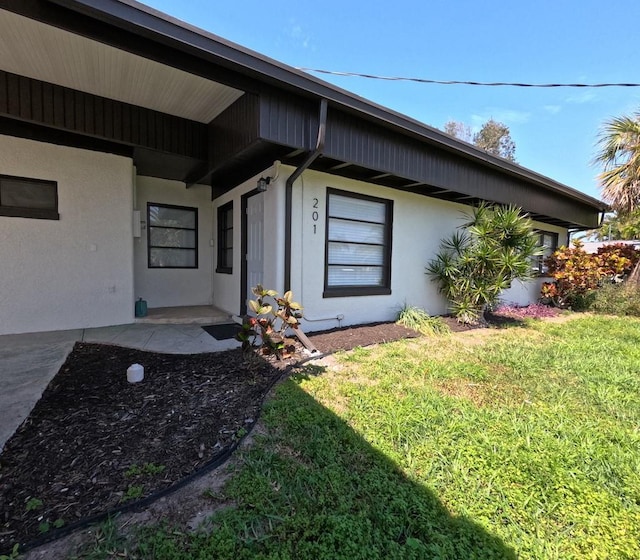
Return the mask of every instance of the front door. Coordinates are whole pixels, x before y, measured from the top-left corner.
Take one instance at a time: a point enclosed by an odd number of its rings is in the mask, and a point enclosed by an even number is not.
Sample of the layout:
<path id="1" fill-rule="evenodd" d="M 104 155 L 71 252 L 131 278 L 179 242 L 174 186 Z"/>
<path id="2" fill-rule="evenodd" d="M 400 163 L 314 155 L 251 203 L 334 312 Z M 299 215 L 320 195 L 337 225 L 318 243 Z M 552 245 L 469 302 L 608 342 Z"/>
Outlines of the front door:
<path id="1" fill-rule="evenodd" d="M 258 193 L 251 196 L 247 199 L 246 216 L 246 287 L 245 298 L 244 304 L 247 305 L 248 300 L 253 298 L 252 288 L 259 284 L 263 285 L 264 257 L 264 238 L 263 234 L 264 224 L 264 193 Z"/>

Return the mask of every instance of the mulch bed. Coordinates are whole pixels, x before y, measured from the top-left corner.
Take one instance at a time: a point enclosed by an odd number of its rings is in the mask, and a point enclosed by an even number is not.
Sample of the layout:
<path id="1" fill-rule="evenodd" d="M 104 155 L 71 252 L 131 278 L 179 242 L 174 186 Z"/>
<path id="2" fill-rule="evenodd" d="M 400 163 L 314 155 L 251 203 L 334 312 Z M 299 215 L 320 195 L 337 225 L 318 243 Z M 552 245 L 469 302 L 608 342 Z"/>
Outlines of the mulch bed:
<path id="1" fill-rule="evenodd" d="M 240 349 L 211 354 L 179 355 L 153 353 L 109 345 L 77 343 L 59 372 L 49 385 L 28 418 L 7 443 L 0 457 L 0 554 L 9 551 L 15 542 L 29 542 L 57 528 L 134 501 L 169 487 L 199 469 L 236 443 L 254 423 L 266 393 L 287 367 L 301 358 L 300 354 L 283 361 L 258 358 L 248 364 Z M 309 336 L 322 353 L 417 336 L 415 331 L 390 323 L 327 331 Z M 144 365 L 144 381 L 137 384 L 127 383 L 126 370 L 133 362 Z"/>
<path id="2" fill-rule="evenodd" d="M 377 343 L 391 342 L 405 338 L 415 338 L 421 335 L 413 330 L 394 323 L 374 323 L 370 324 L 352 327 L 338 328 L 310 334 L 309 337 L 313 343 L 320 352 L 334 352 L 340 350 L 350 350 L 359 346 L 366 346 Z"/>

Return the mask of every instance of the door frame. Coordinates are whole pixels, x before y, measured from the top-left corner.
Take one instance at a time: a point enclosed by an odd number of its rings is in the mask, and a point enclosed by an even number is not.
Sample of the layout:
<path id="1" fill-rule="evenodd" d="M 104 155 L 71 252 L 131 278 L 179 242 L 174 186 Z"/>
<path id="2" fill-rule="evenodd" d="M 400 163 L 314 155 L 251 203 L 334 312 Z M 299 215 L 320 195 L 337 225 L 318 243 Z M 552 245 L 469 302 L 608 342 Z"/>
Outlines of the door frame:
<path id="1" fill-rule="evenodd" d="M 240 315 L 243 316 L 247 314 L 247 301 L 248 295 L 247 282 L 248 278 L 247 261 L 248 237 L 248 224 L 247 215 L 248 199 L 256 195 L 264 193 L 256 188 L 246 193 L 241 196 L 241 266 Z"/>

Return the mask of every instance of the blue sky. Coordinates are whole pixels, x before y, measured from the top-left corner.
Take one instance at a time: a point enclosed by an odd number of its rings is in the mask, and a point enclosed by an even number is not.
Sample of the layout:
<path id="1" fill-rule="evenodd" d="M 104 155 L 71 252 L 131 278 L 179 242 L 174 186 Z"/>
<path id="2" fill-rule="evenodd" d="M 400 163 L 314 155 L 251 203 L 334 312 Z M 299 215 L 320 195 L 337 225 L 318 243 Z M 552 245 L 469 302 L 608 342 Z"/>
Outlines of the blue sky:
<path id="1" fill-rule="evenodd" d="M 637 23 L 640 19 L 640 3 L 636 0 L 553 0 L 523 1 L 473 0 L 371 1 L 361 3 L 331 0 L 321 2 L 305 0 L 283 1 L 146 0 L 146 4 L 294 67 L 303 67 L 384 75 L 419 77 L 428 79 L 548 83 L 563 82 L 640 82 Z M 451 118 L 477 127 L 491 117 L 508 125 L 515 143 L 518 163 L 598 198 L 597 168 L 591 165 L 599 127 L 610 117 L 640 111 L 640 88 L 560 89 L 499 88 L 413 84 L 405 82 L 386 82 L 321 75 L 323 79 L 440 129 Z"/>

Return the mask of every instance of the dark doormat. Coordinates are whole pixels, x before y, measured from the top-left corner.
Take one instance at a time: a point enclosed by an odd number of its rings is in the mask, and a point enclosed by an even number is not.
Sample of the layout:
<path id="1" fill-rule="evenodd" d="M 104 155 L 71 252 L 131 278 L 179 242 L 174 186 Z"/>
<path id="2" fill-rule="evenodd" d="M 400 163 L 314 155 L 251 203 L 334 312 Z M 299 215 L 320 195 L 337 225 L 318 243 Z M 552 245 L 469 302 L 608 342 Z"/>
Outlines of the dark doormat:
<path id="1" fill-rule="evenodd" d="M 234 338 L 237 333 L 241 330 L 241 326 L 235 323 L 230 323 L 226 324 L 220 324 L 205 326 L 201 327 L 210 335 L 217 340 L 225 340 Z"/>

